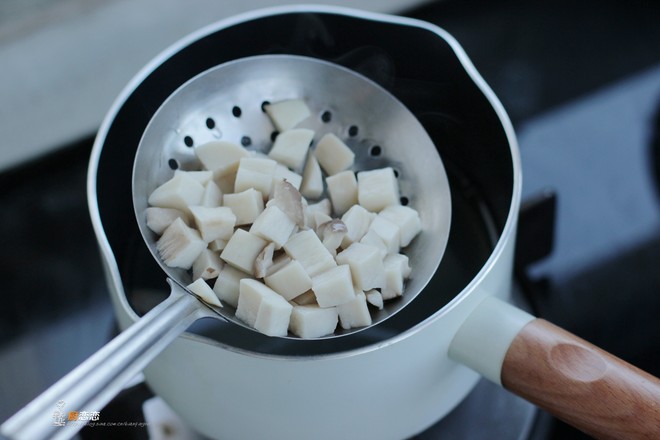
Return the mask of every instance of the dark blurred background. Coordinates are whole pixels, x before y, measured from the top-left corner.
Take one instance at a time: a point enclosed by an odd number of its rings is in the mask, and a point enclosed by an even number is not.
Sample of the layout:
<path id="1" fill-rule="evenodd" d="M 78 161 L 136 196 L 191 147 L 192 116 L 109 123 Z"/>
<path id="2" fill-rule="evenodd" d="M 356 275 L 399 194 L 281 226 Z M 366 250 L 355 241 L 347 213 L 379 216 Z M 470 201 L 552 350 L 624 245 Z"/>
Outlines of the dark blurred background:
<path id="1" fill-rule="evenodd" d="M 506 108 L 518 133 L 523 164 L 524 201 L 516 279 L 535 312 L 653 374 L 660 375 L 660 107 L 660 4 L 656 1 L 557 1 L 552 2 L 448 0 L 418 3 L 392 12 L 429 21 L 449 31 L 459 42 Z M 4 419 L 100 347 L 115 331 L 112 311 L 86 201 L 86 173 L 94 130 L 77 140 L 53 146 L 52 151 L 11 166 L 0 174 L 0 260 L 4 283 L 0 321 L 0 421 Z M 587 437 L 542 413 L 535 416 L 536 429 L 526 438 L 549 439 L 582 439 Z M 21 150 L 20 142 L 4 147 Z M 472 438 L 490 438 L 484 432 Z"/>

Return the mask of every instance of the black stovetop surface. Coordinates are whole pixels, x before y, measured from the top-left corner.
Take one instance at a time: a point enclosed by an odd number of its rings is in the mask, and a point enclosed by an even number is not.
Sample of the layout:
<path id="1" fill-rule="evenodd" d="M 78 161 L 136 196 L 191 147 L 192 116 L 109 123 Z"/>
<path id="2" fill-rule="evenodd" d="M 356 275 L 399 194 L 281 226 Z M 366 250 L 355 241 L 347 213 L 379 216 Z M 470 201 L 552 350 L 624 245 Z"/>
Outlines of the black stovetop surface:
<path id="1" fill-rule="evenodd" d="M 439 24 L 456 37 L 509 112 L 518 134 L 524 173 L 524 201 L 552 193 L 556 198 L 553 249 L 549 256 L 519 268 L 519 281 L 535 312 L 653 374 L 660 375 L 660 212 L 659 181 L 660 143 L 660 7 L 654 1 L 557 1 L 544 5 L 515 1 L 437 1 L 405 14 Z M 50 155 L 0 175 L 0 256 L 4 284 L 0 318 L 0 421 L 5 419 L 105 343 L 115 330 L 100 260 L 87 209 L 85 187 L 87 165 L 92 137 Z M 534 436 L 538 439 L 578 439 L 587 437 L 541 413 Z M 489 438 L 487 430 L 476 429 L 469 438 Z M 525 239 L 525 247 L 534 249 L 537 242 Z"/>

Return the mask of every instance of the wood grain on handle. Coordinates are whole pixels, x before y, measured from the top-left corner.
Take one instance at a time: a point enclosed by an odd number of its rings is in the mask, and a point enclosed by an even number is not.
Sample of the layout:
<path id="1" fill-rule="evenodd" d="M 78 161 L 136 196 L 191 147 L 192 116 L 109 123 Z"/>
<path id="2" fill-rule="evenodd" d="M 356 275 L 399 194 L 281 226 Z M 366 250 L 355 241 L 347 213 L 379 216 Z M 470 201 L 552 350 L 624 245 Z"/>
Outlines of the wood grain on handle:
<path id="1" fill-rule="evenodd" d="M 598 439 L 641 439 L 660 440 L 660 380 L 562 329 L 542 319 L 536 319 L 525 326 L 516 337 L 507 352 L 503 363 L 501 377 L 503 386 L 584 432 Z"/>

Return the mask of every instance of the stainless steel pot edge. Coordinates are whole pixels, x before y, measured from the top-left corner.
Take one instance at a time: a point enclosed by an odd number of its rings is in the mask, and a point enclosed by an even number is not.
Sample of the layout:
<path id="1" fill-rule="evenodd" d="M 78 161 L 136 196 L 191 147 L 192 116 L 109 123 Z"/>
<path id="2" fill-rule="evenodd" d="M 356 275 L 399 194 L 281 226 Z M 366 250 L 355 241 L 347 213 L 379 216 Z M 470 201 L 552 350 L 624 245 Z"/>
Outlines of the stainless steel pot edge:
<path id="1" fill-rule="evenodd" d="M 212 23 L 177 41 L 160 53 L 148 63 L 133 77 L 116 98 L 102 122 L 94 142 L 89 164 L 87 183 L 88 204 L 93 227 L 112 287 L 121 294 L 116 296 L 122 308 L 126 310 L 130 318 L 129 322 L 120 322 L 121 328 L 126 328 L 139 318 L 128 303 L 124 293 L 119 270 L 111 248 L 102 226 L 96 194 L 96 182 L 98 163 L 108 130 L 121 107 L 131 94 L 149 74 L 170 57 L 186 46 L 213 32 L 248 21 L 267 16 L 294 13 L 307 13 L 311 12 L 353 16 L 368 20 L 384 22 L 425 29 L 437 35 L 448 43 L 472 80 L 488 100 L 498 116 L 509 142 L 513 168 L 513 188 L 509 214 L 501 235 L 492 253 L 482 268 L 472 281 L 453 299 L 430 317 L 398 335 L 380 343 L 343 352 L 311 356 L 305 356 L 306 360 L 321 358 L 344 358 L 379 349 L 385 346 L 396 343 L 423 329 L 435 320 L 454 309 L 493 268 L 503 251 L 507 242 L 514 240 L 517 220 L 517 208 L 520 203 L 522 188 L 522 172 L 518 144 L 512 124 L 502 104 L 477 70 L 459 43 L 448 33 L 438 26 L 417 19 L 366 11 L 345 7 L 322 5 L 285 5 L 251 11 Z M 185 332 L 182 337 L 254 357 L 276 358 L 289 361 L 299 359 L 294 356 L 273 355 L 257 353 L 226 345 L 212 339 Z"/>

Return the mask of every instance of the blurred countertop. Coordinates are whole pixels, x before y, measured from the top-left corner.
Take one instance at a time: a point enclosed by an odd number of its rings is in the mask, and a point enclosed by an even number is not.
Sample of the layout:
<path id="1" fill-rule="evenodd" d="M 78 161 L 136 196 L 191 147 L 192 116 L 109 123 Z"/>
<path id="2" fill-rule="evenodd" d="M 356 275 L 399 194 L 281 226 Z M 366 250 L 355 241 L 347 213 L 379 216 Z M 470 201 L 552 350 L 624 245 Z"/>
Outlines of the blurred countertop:
<path id="1" fill-rule="evenodd" d="M 150 60 L 167 47 L 182 37 L 210 23 L 251 10 L 276 6 L 282 3 L 275 0 L 60 0 L 4 0 L 0 4 L 0 113 L 0 172 L 91 135 L 96 131 L 108 109 L 125 84 Z M 321 3 L 329 5 L 351 7 L 375 12 L 394 13 L 426 3 L 419 0 L 334 0 Z M 310 2 L 288 1 L 289 5 Z"/>

